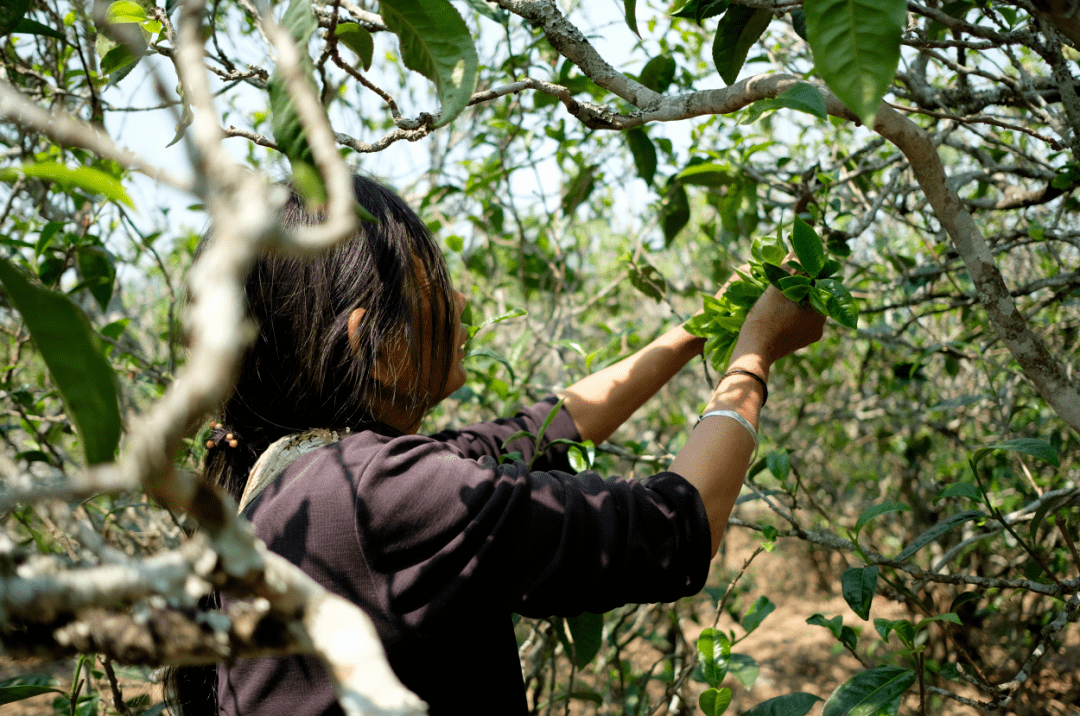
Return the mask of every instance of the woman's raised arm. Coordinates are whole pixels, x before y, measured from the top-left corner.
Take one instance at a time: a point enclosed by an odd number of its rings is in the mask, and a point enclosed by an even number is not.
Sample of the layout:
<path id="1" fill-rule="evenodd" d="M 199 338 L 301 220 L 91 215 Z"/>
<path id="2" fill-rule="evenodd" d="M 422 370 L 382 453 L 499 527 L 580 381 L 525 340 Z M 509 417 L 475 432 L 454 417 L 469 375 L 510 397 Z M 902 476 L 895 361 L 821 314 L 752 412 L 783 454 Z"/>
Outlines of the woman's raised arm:
<path id="1" fill-rule="evenodd" d="M 598 443 L 606 439 L 690 360 L 701 353 L 703 340 L 676 326 L 634 354 L 575 383 L 560 393 L 582 437 Z M 740 488 L 755 446 L 749 431 L 734 417 L 718 416 L 703 420 L 694 430 L 670 467 L 699 490 L 709 518 L 714 552 L 717 548 Z M 794 303 L 770 286 L 750 312 L 737 340 L 728 369 L 749 372 L 767 382 L 773 362 L 821 338 L 825 318 Z M 714 392 L 704 413 L 720 410 L 736 412 L 756 430 L 764 396 L 763 386 L 754 377 L 738 373 L 725 375 Z"/>

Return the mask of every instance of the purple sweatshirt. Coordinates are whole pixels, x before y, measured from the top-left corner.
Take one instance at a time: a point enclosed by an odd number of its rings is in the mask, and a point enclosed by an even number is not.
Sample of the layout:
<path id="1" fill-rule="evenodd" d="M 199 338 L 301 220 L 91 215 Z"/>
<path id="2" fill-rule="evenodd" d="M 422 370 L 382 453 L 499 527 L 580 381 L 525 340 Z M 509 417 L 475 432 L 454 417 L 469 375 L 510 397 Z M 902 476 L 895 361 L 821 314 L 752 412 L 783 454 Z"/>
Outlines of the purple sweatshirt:
<path id="1" fill-rule="evenodd" d="M 286 557 L 331 591 L 361 606 L 374 622 L 393 668 L 403 683 L 429 703 L 430 714 L 523 714 L 527 709 L 511 614 L 538 617 L 607 611 L 626 603 L 666 602 L 699 592 L 706 579 L 710 557 L 710 530 L 698 492 L 677 473 L 662 473 L 642 482 L 620 478 L 603 479 L 593 472 L 570 474 L 565 445 L 549 447 L 528 470 L 534 441 L 522 437 L 503 449 L 503 440 L 519 430 L 537 433 L 553 403 L 541 402 L 514 417 L 429 436 L 400 434 L 385 426 L 360 431 L 302 456 L 244 510 L 268 548 Z M 254 716 L 310 716 L 341 713 L 323 668 L 314 656 L 243 660 L 219 668 L 218 702 L 220 714 Z M 560 438 L 580 439 L 569 414 L 564 408 L 545 432 L 544 443 Z M 498 465 L 495 455 L 519 450 L 525 460 Z"/>

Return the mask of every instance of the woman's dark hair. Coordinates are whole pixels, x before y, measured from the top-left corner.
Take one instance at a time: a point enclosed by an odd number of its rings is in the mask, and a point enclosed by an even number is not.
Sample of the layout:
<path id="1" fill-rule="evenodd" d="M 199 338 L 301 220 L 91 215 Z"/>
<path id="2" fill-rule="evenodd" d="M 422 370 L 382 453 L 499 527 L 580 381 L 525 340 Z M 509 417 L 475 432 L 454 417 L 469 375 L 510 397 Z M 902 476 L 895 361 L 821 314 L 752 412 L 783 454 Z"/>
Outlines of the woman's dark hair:
<path id="1" fill-rule="evenodd" d="M 342 430 L 380 421 L 379 409 L 388 399 L 418 412 L 431 407 L 431 398 L 419 382 L 424 358 L 419 331 L 431 331 L 432 354 L 426 361 L 445 382 L 453 359 L 454 304 L 450 279 L 438 243 L 414 211 L 393 191 L 366 177 L 354 176 L 356 201 L 376 219 L 362 222 L 355 237 L 311 258 L 266 251 L 257 261 L 245 284 L 249 315 L 258 328 L 258 336 L 246 354 L 234 389 L 214 424 L 204 467 L 207 478 L 239 500 L 255 460 L 272 442 L 286 435 L 317 428 Z M 216 713 L 216 671 L 214 667 L 177 668 L 165 688 L 176 696 L 171 706 L 187 716 Z M 404 344 L 418 382 L 408 395 L 397 395 L 374 375 L 380 357 L 385 367 L 390 353 Z M 302 200 L 294 194 L 287 204 L 282 221 L 291 226 L 321 222 L 322 215 L 307 211 Z M 349 317 L 357 307 L 366 310 L 351 341 L 348 329 Z M 425 283 L 430 311 L 422 312 L 420 289 Z M 423 313 L 430 315 L 429 325 L 420 325 Z M 213 598 L 200 606 L 217 606 Z"/>

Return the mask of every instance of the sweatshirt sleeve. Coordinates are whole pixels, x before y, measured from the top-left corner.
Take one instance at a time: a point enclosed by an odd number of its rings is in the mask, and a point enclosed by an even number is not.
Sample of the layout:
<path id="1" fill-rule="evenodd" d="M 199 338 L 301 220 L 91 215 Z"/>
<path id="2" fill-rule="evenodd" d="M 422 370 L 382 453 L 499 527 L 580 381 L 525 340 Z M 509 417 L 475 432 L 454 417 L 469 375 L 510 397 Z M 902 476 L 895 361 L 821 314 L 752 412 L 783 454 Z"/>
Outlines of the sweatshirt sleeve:
<path id="1" fill-rule="evenodd" d="M 672 601 L 702 589 L 711 555 L 709 527 L 699 493 L 677 473 L 661 473 L 644 482 L 619 478 L 604 479 L 592 471 L 573 475 L 557 470 L 529 470 L 522 461 L 500 465 L 490 457 L 475 458 L 427 436 L 404 436 L 388 441 L 377 458 L 364 465 L 356 479 L 357 532 L 368 567 L 388 575 L 390 608 L 399 613 L 459 608 L 463 599 L 472 608 L 489 604 L 529 616 L 572 615 L 585 611 L 602 612 L 629 602 Z"/>
<path id="2" fill-rule="evenodd" d="M 467 457 L 477 459 L 486 456 L 497 458 L 501 455 L 520 451 L 523 462 L 529 463 L 535 452 L 535 440 L 530 437 L 519 437 L 504 448 L 503 443 L 515 433 L 525 432 L 537 435 L 550 416 L 552 421 L 543 430 L 541 445 L 542 453 L 533 464 L 533 468 L 571 470 L 566 456 L 568 449 L 566 445 L 551 446 L 551 442 L 558 439 L 566 439 L 578 442 L 580 437 L 569 411 L 562 406 L 554 416 L 550 414 L 558 403 L 558 398 L 550 397 L 534 405 L 523 409 L 513 417 L 472 425 L 462 429 L 444 431 L 431 436 L 435 440 L 454 447 Z"/>

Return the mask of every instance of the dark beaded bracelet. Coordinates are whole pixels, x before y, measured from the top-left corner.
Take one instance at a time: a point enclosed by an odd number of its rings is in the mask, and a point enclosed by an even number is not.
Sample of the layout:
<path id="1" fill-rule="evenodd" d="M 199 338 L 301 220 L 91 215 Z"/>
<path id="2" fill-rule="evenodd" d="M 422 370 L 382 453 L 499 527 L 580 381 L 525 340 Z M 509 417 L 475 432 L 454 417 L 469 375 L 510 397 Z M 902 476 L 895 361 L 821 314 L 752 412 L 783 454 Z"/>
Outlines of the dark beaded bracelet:
<path id="1" fill-rule="evenodd" d="M 727 377 L 734 375 L 745 375 L 751 377 L 759 383 L 763 390 L 763 394 L 762 407 L 766 404 L 768 396 L 768 388 L 765 380 L 760 376 L 750 371 L 739 369 L 732 369 L 727 372 L 721 377 L 721 381 Z"/>

